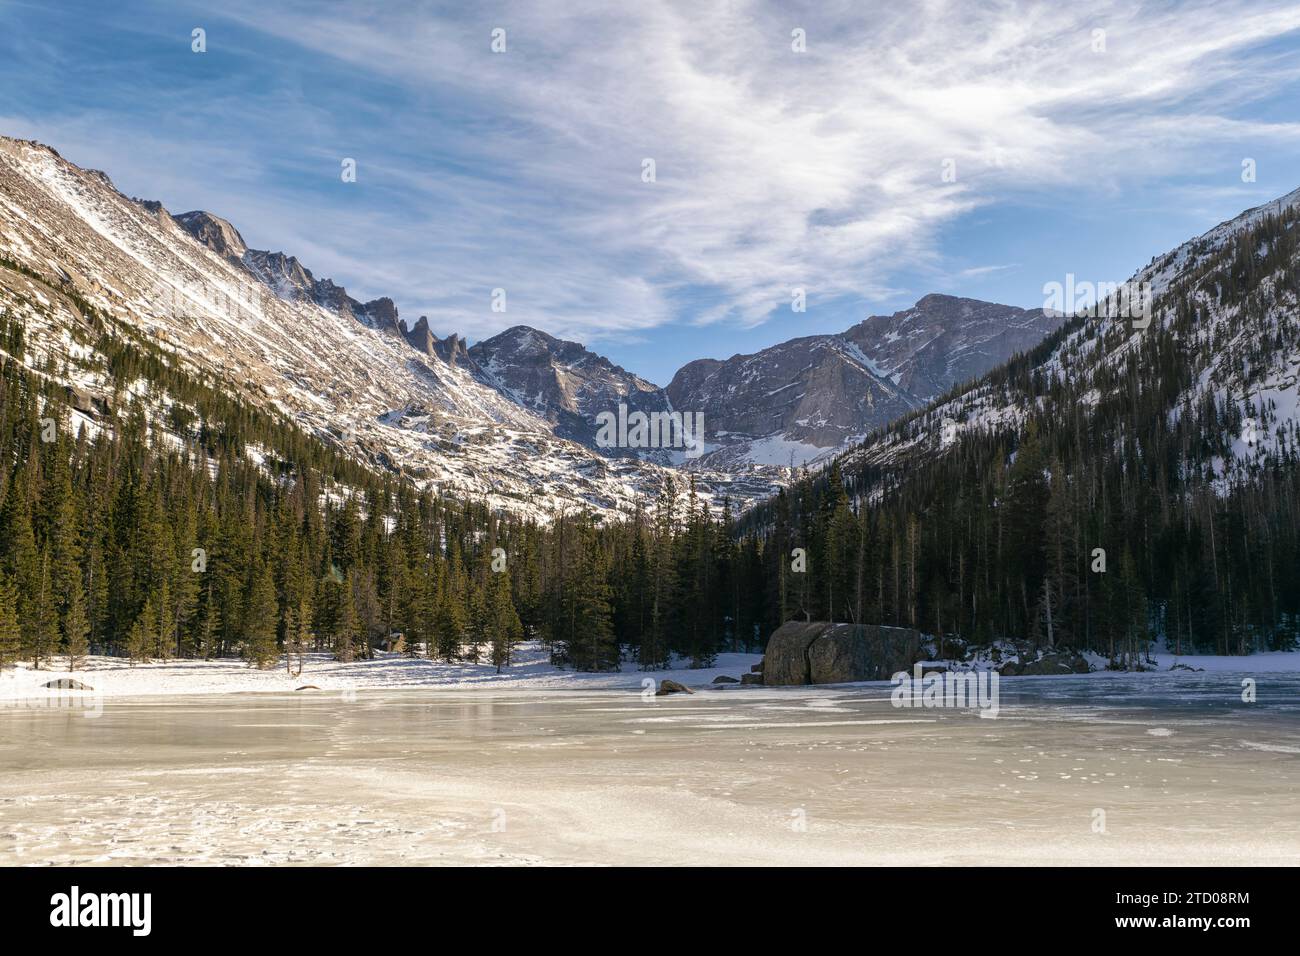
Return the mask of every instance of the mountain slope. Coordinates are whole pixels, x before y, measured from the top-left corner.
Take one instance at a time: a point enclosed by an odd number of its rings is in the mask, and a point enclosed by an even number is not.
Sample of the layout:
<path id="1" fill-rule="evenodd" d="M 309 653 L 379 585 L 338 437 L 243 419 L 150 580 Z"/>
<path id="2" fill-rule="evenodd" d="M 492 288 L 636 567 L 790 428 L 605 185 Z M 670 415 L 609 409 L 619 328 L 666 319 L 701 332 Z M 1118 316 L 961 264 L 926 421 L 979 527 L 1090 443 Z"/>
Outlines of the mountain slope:
<path id="1" fill-rule="evenodd" d="M 556 434 L 596 448 L 596 415 L 626 405 L 629 411 L 662 412 L 671 409 L 664 391 L 575 342 L 559 340 L 542 331 L 518 325 L 472 346 L 468 354 L 496 385 L 523 406 L 537 412 L 555 425 Z M 610 455 L 635 454 L 631 449 L 610 448 Z"/>
<path id="2" fill-rule="evenodd" d="M 1062 324 L 1062 318 L 1045 313 L 1042 309 L 1029 310 L 966 298 L 931 293 L 919 300 L 912 308 L 886 316 L 872 316 L 843 333 L 843 338 L 860 348 L 876 370 L 921 403 L 932 401 L 955 385 L 975 378 L 1020 352 L 1030 349 Z"/>
<path id="3" fill-rule="evenodd" d="M 577 504 L 607 510 L 630 507 L 638 494 L 655 492 L 668 473 L 647 462 L 609 459 L 555 435 L 552 424 L 481 381 L 459 338 L 429 341 L 432 354 L 409 341 L 428 327 L 406 330 L 388 298 L 360 304 L 331 281 L 317 279 L 290 255 L 249 250 L 233 225 L 198 211 L 173 218 L 160 204 L 124 198 L 102 173 L 80 169 L 41 144 L 0 138 L 0 255 L 152 336 L 188 366 L 216 375 L 319 435 L 331 435 L 376 467 L 399 469 L 436 489 L 481 496 L 496 506 L 539 513 Z M 32 355 L 57 364 L 69 347 L 68 324 L 79 321 L 74 307 L 54 301 L 12 269 L 0 271 L 0 303 L 27 323 Z M 50 316 L 34 305 L 58 306 Z"/>
<path id="4" fill-rule="evenodd" d="M 745 516 L 748 530 L 805 546 L 814 572 L 791 599 L 814 615 L 849 612 L 857 619 L 922 626 L 948 642 L 1014 641 L 1020 650 L 1069 646 L 1103 652 L 1119 667 L 1144 667 L 1153 640 L 1176 654 L 1200 650 L 1226 655 L 1294 648 L 1300 641 L 1300 195 L 1299 191 L 1229 221 L 1155 260 L 1132 280 L 1152 293 L 1150 308 L 1130 316 L 1109 308 L 1078 315 L 1038 346 L 870 437 L 821 474 Z"/>
<path id="5" fill-rule="evenodd" d="M 945 296 L 928 296 L 906 313 L 868 319 L 842 334 L 795 339 L 753 355 L 689 363 L 664 390 L 581 346 L 520 325 L 471 347 L 459 335 L 436 336 L 424 316 L 409 326 L 389 297 L 360 301 L 286 252 L 250 249 L 234 224 L 204 209 L 171 215 L 160 203 L 123 197 L 102 172 L 80 169 L 41 144 L 0 138 L 0 255 L 154 337 L 186 364 L 218 376 L 319 435 L 331 435 L 373 466 L 402 471 L 433 487 L 538 514 L 578 505 L 616 512 L 663 487 L 672 467 L 689 469 L 705 499 L 729 495 L 737 507 L 760 500 L 789 478 L 788 466 L 826 457 L 923 404 L 936 391 L 1036 340 L 1050 323 L 1042 314 Z M 679 450 L 598 447 L 598 415 L 626 406 L 631 413 L 693 412 L 704 415 L 707 454 L 692 459 Z M 70 307 L 51 317 L 25 313 L 35 353 L 57 360 L 67 347 L 66 326 L 78 320 Z M 0 273 L 0 304 L 17 309 L 28 290 L 17 276 Z"/>
<path id="6" fill-rule="evenodd" d="M 1258 467 L 1271 453 L 1283 454 L 1300 418 L 1300 348 L 1294 344 L 1298 320 L 1294 220 L 1300 205 L 1300 189 L 1248 211 L 1157 258 L 1129 279 L 1129 287 L 1149 289 L 1152 304 L 1150 319 L 1098 312 L 1073 317 L 1064 327 L 1017 360 L 957 389 L 917 414 L 871 438 L 847 459 L 872 464 L 909 461 L 938 447 L 947 420 L 950 433 L 1018 431 L 1032 414 L 1071 417 L 1080 408 L 1089 416 L 1103 416 L 1132 405 L 1140 396 L 1159 395 L 1162 422 L 1173 425 L 1184 415 L 1212 408 L 1224 419 L 1207 421 L 1205 427 L 1218 433 L 1204 437 L 1222 452 L 1210 461 L 1216 478 L 1230 480 Z M 1224 431 L 1228 423 L 1239 430 L 1254 425 L 1251 441 Z"/>
<path id="7" fill-rule="evenodd" d="M 699 360 L 680 369 L 666 391 L 676 409 L 705 409 L 708 438 L 715 449 L 701 460 L 702 466 L 725 469 L 745 462 L 778 465 L 823 459 L 925 404 L 954 385 L 979 375 L 1038 342 L 1062 322 L 1047 313 L 932 293 L 910 309 L 887 316 L 872 316 L 841 334 L 796 338 L 750 355 L 737 355 L 725 361 Z"/>

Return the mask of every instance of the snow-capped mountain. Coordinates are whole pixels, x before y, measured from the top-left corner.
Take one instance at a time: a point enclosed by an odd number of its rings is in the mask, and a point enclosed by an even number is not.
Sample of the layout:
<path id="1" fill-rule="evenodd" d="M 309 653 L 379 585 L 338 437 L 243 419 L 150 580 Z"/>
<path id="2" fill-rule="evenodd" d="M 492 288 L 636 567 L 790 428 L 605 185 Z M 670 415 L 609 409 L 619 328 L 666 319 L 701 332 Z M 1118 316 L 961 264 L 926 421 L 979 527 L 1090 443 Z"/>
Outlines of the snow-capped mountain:
<path id="1" fill-rule="evenodd" d="M 730 496 L 737 507 L 765 498 L 790 476 L 788 466 L 829 458 L 872 431 L 910 413 L 953 384 L 989 368 L 1040 339 L 1057 321 L 1041 313 L 946 296 L 927 296 L 906 312 L 868 319 L 841 334 L 794 339 L 753 355 L 689 363 L 662 389 L 580 345 L 519 325 L 471 347 L 456 333 L 439 338 L 423 315 L 409 325 L 388 296 L 362 302 L 285 252 L 250 249 L 234 224 L 204 209 L 171 215 L 159 202 L 124 197 L 104 173 L 79 168 L 45 145 L 0 137 L 0 258 L 0 305 L 28 326 L 29 360 L 65 372 L 66 384 L 112 403 L 112 385 L 78 350 L 68 330 L 81 319 L 76 302 L 84 302 L 158 341 L 179 363 L 215 377 L 318 435 L 329 436 L 375 467 L 396 470 L 445 492 L 481 498 L 496 506 L 540 514 L 581 504 L 602 512 L 630 508 L 638 497 L 653 496 L 680 468 L 690 469 L 704 498 Z M 678 450 L 598 446 L 598 414 L 626 411 L 703 413 L 707 454 L 695 459 Z"/>
<path id="2" fill-rule="evenodd" d="M 872 371 L 869 360 L 852 344 L 835 335 L 792 339 L 753 355 L 735 356 L 725 361 L 697 360 L 678 370 L 667 390 L 675 408 L 705 410 L 706 432 L 710 450 L 702 461 L 711 467 L 733 467 L 745 461 L 771 465 L 802 465 L 919 406 L 906 391 Z"/>
<path id="3" fill-rule="evenodd" d="M 626 406 L 629 412 L 663 412 L 671 409 L 665 391 L 575 342 L 561 340 L 533 328 L 518 325 L 470 347 L 469 355 L 496 386 L 520 403 L 553 423 L 557 434 L 596 449 L 597 415 Z M 637 453 L 633 450 L 614 447 L 602 450 L 617 456 Z"/>
<path id="4" fill-rule="evenodd" d="M 725 361 L 697 360 L 678 370 L 666 392 L 677 409 L 706 409 L 706 429 L 712 450 L 700 460 L 704 467 L 726 469 L 740 463 L 793 464 L 828 458 L 874 431 L 921 407 L 957 384 L 981 374 L 1037 343 L 1063 321 L 1040 310 L 1027 310 L 977 300 L 934 294 L 922 298 L 912 308 L 887 316 L 872 316 L 840 334 L 799 337 L 750 355 L 737 355 Z"/>
<path id="5" fill-rule="evenodd" d="M 206 212 L 172 216 L 157 202 L 133 200 L 119 193 L 103 173 L 81 169 L 40 143 L 0 138 L 0 256 L 13 267 L 0 266 L 0 307 L 27 325 L 27 363 L 56 370 L 90 394 L 107 393 L 113 386 L 69 332 L 81 319 L 76 302 L 83 301 L 159 341 L 178 363 L 221 380 L 320 436 L 331 436 L 377 467 L 396 469 L 445 492 L 471 495 L 498 507 L 541 513 L 581 505 L 604 511 L 630 507 L 638 495 L 653 494 L 670 472 L 650 462 L 606 457 L 556 434 L 553 423 L 485 382 L 459 336 L 434 337 L 424 320 L 408 330 L 390 299 L 359 303 L 329 279 L 318 279 L 292 256 L 248 249 L 234 225 Z M 733 484 L 729 476 L 702 476 L 702 491 L 725 489 L 741 500 L 772 490 L 760 483 Z"/>
<path id="6" fill-rule="evenodd" d="M 897 385 L 918 401 L 926 404 L 960 383 L 976 378 L 1016 354 L 1031 348 L 1062 324 L 1062 318 L 1039 309 L 1029 310 L 967 298 L 932 293 L 919 300 L 912 308 L 886 316 L 872 316 L 843 333 L 842 338 L 861 350 L 873 371 Z"/>
<path id="7" fill-rule="evenodd" d="M 1300 446 L 1300 193 L 1298 189 L 1274 201 L 1255 207 L 1158 257 L 1125 283 L 1133 302 L 1149 301 L 1147 309 L 1104 307 L 1084 310 L 1028 353 L 876 435 L 844 457 L 845 467 L 882 467 L 897 473 L 897 467 L 959 446 L 964 435 L 1022 434 L 1028 419 L 1077 422 L 1076 428 L 1106 435 L 1116 450 L 1132 442 L 1140 455 L 1143 438 L 1152 429 L 1183 432 L 1181 475 L 1224 491 L 1282 460 L 1294 459 Z"/>
<path id="8" fill-rule="evenodd" d="M 562 341 L 536 329 L 519 325 L 473 346 L 468 352 L 487 382 L 552 423 L 559 434 L 607 455 L 633 455 L 633 451 L 596 445 L 596 415 L 623 405 L 631 411 L 703 413 L 707 453 L 694 461 L 653 451 L 637 453 L 643 458 L 687 467 L 705 474 L 721 472 L 778 482 L 788 477 L 790 467 L 831 458 L 871 432 L 919 408 L 957 384 L 977 376 L 1037 343 L 1063 322 L 1058 315 L 932 293 L 911 308 L 888 316 L 872 316 L 840 334 L 795 338 L 750 355 L 692 361 L 679 370 L 664 390 L 575 342 Z"/>

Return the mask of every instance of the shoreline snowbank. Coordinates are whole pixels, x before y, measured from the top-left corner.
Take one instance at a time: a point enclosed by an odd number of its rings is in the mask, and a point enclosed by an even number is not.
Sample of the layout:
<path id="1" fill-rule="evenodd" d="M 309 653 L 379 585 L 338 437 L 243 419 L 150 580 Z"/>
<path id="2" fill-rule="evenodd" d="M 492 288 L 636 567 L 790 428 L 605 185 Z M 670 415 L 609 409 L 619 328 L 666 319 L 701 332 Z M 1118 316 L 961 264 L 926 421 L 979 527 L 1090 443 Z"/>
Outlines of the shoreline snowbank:
<path id="1" fill-rule="evenodd" d="M 758 654 L 719 654 L 714 667 L 694 669 L 682 665 L 668 670 L 642 671 L 627 661 L 620 672 L 590 673 L 561 669 L 550 663 L 548 649 L 537 643 L 526 643 L 517 648 L 514 663 L 499 674 L 491 663 L 452 662 L 448 663 L 378 651 L 374 660 L 339 663 L 326 653 L 308 654 L 301 674 L 290 675 L 282 659 L 277 667 L 259 670 L 236 658 L 209 660 L 178 659 L 131 666 L 123 658 L 92 656 L 75 673 L 65 670 L 66 658 L 55 658 L 50 666 L 37 671 L 25 662 L 0 674 L 0 701 L 58 695 L 73 696 L 84 692 L 44 689 L 44 683 L 70 677 L 90 686 L 95 695 L 110 697 L 294 692 L 307 685 L 324 692 L 409 689 L 643 690 L 647 679 L 653 688 L 665 680 L 674 680 L 694 688 L 711 683 L 718 674 L 738 677 L 763 658 Z"/>
<path id="2" fill-rule="evenodd" d="M 578 690 L 653 690 L 664 680 L 674 680 L 696 690 L 710 686 L 719 674 L 738 678 L 763 659 L 761 654 L 720 653 L 713 667 L 692 669 L 683 662 L 668 670 L 644 671 L 627 661 L 619 672 L 588 673 L 562 669 L 551 664 L 546 648 L 534 642 L 520 646 L 513 664 L 498 674 L 492 664 L 463 662 L 447 663 L 380 652 L 374 660 L 339 663 L 326 654 L 309 654 L 301 674 L 293 677 L 283 665 L 263 670 L 252 668 L 239 659 L 201 660 L 182 659 L 131 666 L 121 658 L 91 656 L 75 673 L 65 669 L 66 659 L 56 657 L 51 666 L 37 671 L 25 662 L 0 674 L 0 702 L 86 695 L 106 697 L 186 696 L 240 693 L 292 693 L 305 686 L 332 693 L 368 690 L 428 689 L 433 690 L 569 691 Z M 1176 662 L 1203 672 L 1245 674 L 1300 673 L 1300 652 L 1269 652 L 1237 657 L 1154 653 L 1158 668 L 1148 674 L 1188 674 L 1195 670 L 1170 670 Z M 91 691 L 48 690 L 42 685 L 68 677 L 91 686 Z M 1090 675 L 1009 677 L 1005 680 L 1054 680 L 1066 677 L 1117 675 L 1132 676 L 1132 672 L 1095 671 Z M 774 692 L 801 688 L 765 688 Z M 739 685 L 727 684 L 729 690 L 739 690 Z"/>

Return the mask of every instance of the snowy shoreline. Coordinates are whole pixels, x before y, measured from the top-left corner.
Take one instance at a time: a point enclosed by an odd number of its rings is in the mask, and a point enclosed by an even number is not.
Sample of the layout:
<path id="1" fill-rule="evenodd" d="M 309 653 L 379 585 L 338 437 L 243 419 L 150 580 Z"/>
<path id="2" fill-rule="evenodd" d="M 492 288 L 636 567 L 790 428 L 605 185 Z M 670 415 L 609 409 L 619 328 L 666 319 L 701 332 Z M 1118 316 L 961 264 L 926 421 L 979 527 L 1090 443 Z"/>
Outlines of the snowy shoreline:
<path id="1" fill-rule="evenodd" d="M 499 674 L 490 663 L 446 663 L 380 652 L 374 660 L 339 663 L 326 654 L 309 654 L 302 673 L 293 677 L 283 666 L 262 670 L 249 667 L 241 659 L 201 660 L 182 659 L 131 666 L 121 658 L 92 656 L 74 673 L 61 667 L 67 661 L 57 657 L 49 667 L 34 671 L 26 662 L 0 673 L 0 703 L 88 695 L 114 698 L 249 693 L 292 693 L 307 685 L 321 692 L 342 693 L 369 690 L 552 690 L 643 691 L 669 679 L 695 689 L 712 688 L 715 676 L 740 677 L 762 660 L 762 654 L 720 653 L 713 667 L 694 669 L 681 665 L 666 670 L 642 671 L 626 661 L 619 672 L 588 673 L 562 669 L 551 664 L 546 648 L 533 642 L 520 647 L 514 663 Z M 1170 669 L 1176 662 L 1203 672 L 1239 674 L 1293 673 L 1300 671 L 1300 652 L 1270 652 L 1236 657 L 1155 653 L 1156 669 L 1145 674 L 1187 674 L 1195 671 Z M 42 685 L 68 677 L 91 687 L 90 691 L 50 690 Z M 1095 658 L 1093 676 L 1133 673 L 1100 670 L 1104 663 Z M 1004 677 L 1008 680 L 1060 679 L 1055 676 Z M 769 692 L 808 688 L 766 688 Z M 725 684 L 726 690 L 740 690 L 739 685 Z"/>
<path id="2" fill-rule="evenodd" d="M 717 675 L 739 676 L 763 659 L 761 654 L 719 654 L 714 667 L 695 669 L 683 666 L 657 671 L 642 671 L 626 661 L 619 672 L 590 673 L 561 669 L 550 663 L 548 650 L 540 644 L 528 643 L 518 647 L 514 663 L 499 674 L 491 663 L 443 662 L 377 651 L 375 659 L 341 663 L 325 653 L 307 655 L 301 675 L 290 675 L 282 659 L 278 667 L 259 670 L 236 658 L 212 660 L 179 659 L 131 666 L 122 658 L 91 655 L 75 673 L 64 669 L 66 658 L 55 658 L 51 665 L 36 671 L 25 662 L 0 674 L 0 702 L 55 696 L 93 695 L 107 697 L 183 696 L 242 693 L 292 693 L 307 685 L 321 692 L 344 693 L 351 691 L 419 689 L 442 690 L 643 690 L 647 681 L 675 680 L 694 688 L 710 684 Z M 67 677 L 89 686 L 92 691 L 50 690 L 41 685 Z"/>

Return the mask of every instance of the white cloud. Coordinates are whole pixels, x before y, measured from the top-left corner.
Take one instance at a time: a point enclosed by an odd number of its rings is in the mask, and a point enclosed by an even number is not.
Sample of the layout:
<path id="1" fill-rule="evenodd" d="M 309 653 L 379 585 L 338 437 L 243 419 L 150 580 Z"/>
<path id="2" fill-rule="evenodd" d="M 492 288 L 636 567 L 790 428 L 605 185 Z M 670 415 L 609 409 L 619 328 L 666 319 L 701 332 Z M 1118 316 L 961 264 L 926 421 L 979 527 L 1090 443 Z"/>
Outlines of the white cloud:
<path id="1" fill-rule="evenodd" d="M 379 102 L 344 154 L 358 152 L 362 177 L 389 205 L 334 205 L 326 231 L 319 213 L 293 237 L 289 201 L 274 211 L 287 247 L 318 272 L 398 299 L 404 314 L 427 312 L 438 328 L 482 335 L 520 321 L 573 337 L 624 336 L 682 317 L 681 298 L 689 296 L 695 321 L 757 325 L 802 286 L 812 299 L 885 295 L 900 267 L 960 270 L 938 262 L 937 237 L 962 214 L 983 205 L 1047 190 L 1065 202 L 1188 173 L 1208 144 L 1300 139 L 1300 125 L 1240 118 L 1241 108 L 1293 78 L 1294 65 L 1269 53 L 1266 42 L 1300 28 L 1300 6 L 1235 0 L 1200 4 L 959 2 L 891 3 L 830 2 L 794 10 L 782 3 L 639 0 L 635 3 L 481 4 L 448 20 L 438 10 L 401 4 L 278 5 L 231 0 L 222 15 L 364 77 L 398 87 L 409 110 L 385 118 Z M 300 116 L 317 145 L 351 128 L 341 113 L 362 95 L 344 86 Z M 488 292 L 507 287 L 511 311 L 501 316 L 487 310 Z M 490 30 L 507 30 L 508 53 L 489 52 Z M 793 28 L 807 30 L 807 53 L 790 50 Z M 656 160 L 658 182 L 640 181 L 644 157 Z M 956 183 L 941 180 L 944 160 L 955 162 Z M 1106 30 L 1106 52 L 1091 49 L 1096 29 Z"/>
<path id="2" fill-rule="evenodd" d="M 1070 9 L 1058 4 L 829 4 L 790 14 L 785 5 L 643 2 L 612 9 L 608 3 L 500 6 L 479 12 L 472 23 L 445 24 L 384 4 L 346 14 L 271 14 L 260 5 L 241 15 L 242 22 L 410 86 L 459 91 L 492 118 L 470 150 L 499 167 L 510 184 L 495 198 L 461 181 L 470 201 L 528 202 L 537 193 L 556 197 L 554 203 L 523 215 L 517 225 L 519 284 L 551 325 L 655 324 L 673 315 L 662 294 L 681 285 L 716 286 L 724 304 L 699 318 L 757 323 L 801 285 L 813 296 L 879 293 L 895 266 L 931 257 L 936 233 L 961 213 L 1011 192 L 1078 182 L 1086 190 L 1176 171 L 1205 140 L 1246 134 L 1297 137 L 1298 127 L 1234 122 L 1216 112 L 1267 90 L 1271 66 L 1262 58 L 1252 72 L 1251 46 L 1300 27 L 1300 8 L 1226 2 L 1179 8 L 1121 3 Z M 506 28 L 509 52 L 488 53 L 489 29 Z M 642 157 L 656 159 L 658 182 L 640 182 Z M 808 52 L 791 51 L 790 30 L 806 29 Z M 539 270 L 527 260 L 547 247 L 557 253 Z M 1093 29 L 1106 29 L 1106 52 L 1092 52 Z M 940 180 L 945 158 L 956 162 L 957 182 Z M 619 308 L 631 282 L 635 306 Z M 602 315 L 587 315 L 589 302 L 602 302 Z"/>

